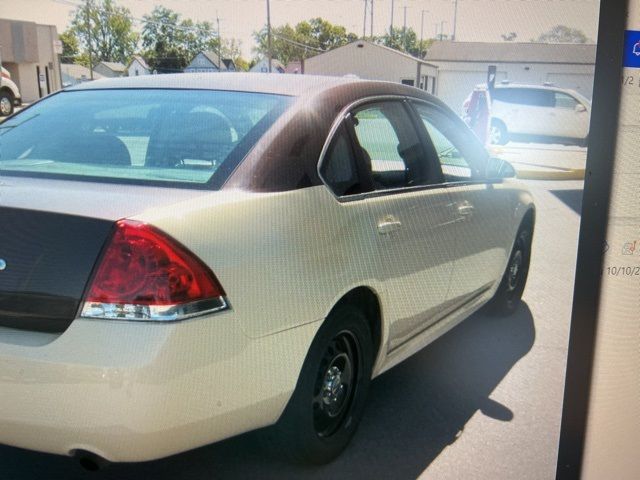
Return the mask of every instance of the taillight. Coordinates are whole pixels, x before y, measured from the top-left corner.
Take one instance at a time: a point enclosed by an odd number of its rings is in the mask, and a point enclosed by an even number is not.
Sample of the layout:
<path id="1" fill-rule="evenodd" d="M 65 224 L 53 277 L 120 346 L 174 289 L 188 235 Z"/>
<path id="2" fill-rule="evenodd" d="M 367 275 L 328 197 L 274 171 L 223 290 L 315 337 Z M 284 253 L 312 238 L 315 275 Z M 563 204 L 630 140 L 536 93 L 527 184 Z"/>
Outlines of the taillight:
<path id="1" fill-rule="evenodd" d="M 175 240 L 153 227 L 143 223 L 129 220 L 121 220 L 116 223 L 115 230 L 100 259 L 90 282 L 81 311 L 81 317 L 138 320 L 161 321 L 178 320 L 227 308 L 224 291 L 211 270 L 191 252 Z"/>

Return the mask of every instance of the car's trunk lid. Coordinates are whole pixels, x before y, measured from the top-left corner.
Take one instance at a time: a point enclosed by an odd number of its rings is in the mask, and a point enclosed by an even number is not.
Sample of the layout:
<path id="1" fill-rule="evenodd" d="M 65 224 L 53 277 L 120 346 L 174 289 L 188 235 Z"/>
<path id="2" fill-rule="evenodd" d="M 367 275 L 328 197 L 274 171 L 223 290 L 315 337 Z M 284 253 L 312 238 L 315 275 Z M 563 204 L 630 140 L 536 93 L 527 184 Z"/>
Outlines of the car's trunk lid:
<path id="1" fill-rule="evenodd" d="M 109 237 L 115 220 L 138 214 L 146 210 L 188 199 L 206 193 L 202 191 L 103 184 L 97 183 L 3 177 L 0 181 L 0 326 L 40 331 L 63 332 L 76 316 L 85 289 L 95 264 L 105 243 Z"/>

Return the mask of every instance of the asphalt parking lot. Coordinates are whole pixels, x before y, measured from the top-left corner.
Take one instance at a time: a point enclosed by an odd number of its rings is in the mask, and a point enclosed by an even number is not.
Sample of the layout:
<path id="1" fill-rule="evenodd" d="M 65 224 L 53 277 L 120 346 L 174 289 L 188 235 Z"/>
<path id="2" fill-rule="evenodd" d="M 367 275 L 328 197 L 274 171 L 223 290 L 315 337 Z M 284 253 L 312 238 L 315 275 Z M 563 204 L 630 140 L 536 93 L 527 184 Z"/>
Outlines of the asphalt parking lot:
<path id="1" fill-rule="evenodd" d="M 158 461 L 131 465 L 116 465 L 97 473 L 85 473 L 72 459 L 0 446 L 0 479 L 20 480 L 37 478 L 62 479 L 164 479 L 291 478 L 488 479 L 545 479 L 554 477 L 560 421 L 582 187 L 582 181 L 527 181 L 536 199 L 538 215 L 530 274 L 522 308 L 511 318 L 494 318 L 478 313 L 422 351 L 374 381 L 365 416 L 352 444 L 338 460 L 323 468 L 305 468 L 292 466 L 277 459 L 261 445 L 261 432 L 255 432 Z"/>

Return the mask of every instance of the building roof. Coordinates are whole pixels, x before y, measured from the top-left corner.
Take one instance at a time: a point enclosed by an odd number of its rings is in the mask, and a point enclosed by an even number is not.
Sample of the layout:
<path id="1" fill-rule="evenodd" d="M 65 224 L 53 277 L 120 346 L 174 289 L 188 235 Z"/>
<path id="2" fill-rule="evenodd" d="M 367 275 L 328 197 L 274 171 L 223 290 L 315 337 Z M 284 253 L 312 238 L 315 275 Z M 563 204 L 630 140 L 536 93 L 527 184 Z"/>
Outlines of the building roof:
<path id="1" fill-rule="evenodd" d="M 126 66 L 123 64 L 119 62 L 110 62 L 102 61 L 97 64 L 99 65 L 101 64 L 113 71 L 116 72 L 122 73 L 126 71 Z"/>
<path id="2" fill-rule="evenodd" d="M 393 53 L 420 63 L 431 66 L 436 67 L 436 65 L 431 64 L 425 59 L 421 59 L 413 56 L 405 52 L 400 51 L 393 48 L 382 45 L 374 42 L 363 40 L 357 40 L 348 45 L 361 43 L 365 43 Z"/>
<path id="3" fill-rule="evenodd" d="M 202 51 L 201 54 L 215 66 L 220 70 L 228 70 L 231 64 L 233 64 L 233 60 L 228 58 L 222 58 L 221 62 L 217 52 L 213 51 Z"/>
<path id="4" fill-rule="evenodd" d="M 150 70 L 150 68 L 142 56 L 138 55 L 133 55 L 131 59 L 126 67 L 128 69 L 131 65 L 133 62 L 137 60 L 141 65 L 141 66 L 147 70 Z"/>
<path id="5" fill-rule="evenodd" d="M 548 63 L 571 64 L 584 64 L 591 65 L 595 64 L 596 50 L 596 44 L 565 44 L 506 42 L 467 42 L 437 41 L 432 44 L 425 57 L 429 61 L 478 62 L 513 63 Z"/>
<path id="6" fill-rule="evenodd" d="M 272 58 L 272 71 L 277 70 L 283 73 L 286 71 L 285 65 L 276 58 Z M 268 58 L 260 58 L 255 64 L 255 65 L 248 70 L 251 72 L 261 72 L 260 65 L 268 62 Z"/>
<path id="7" fill-rule="evenodd" d="M 61 63 L 60 68 L 63 75 L 66 75 L 75 79 L 80 79 L 84 76 L 86 79 L 90 79 L 90 72 L 89 68 L 79 64 Z M 104 78 L 104 76 L 94 71 L 93 73 L 94 79 L 99 79 Z"/>

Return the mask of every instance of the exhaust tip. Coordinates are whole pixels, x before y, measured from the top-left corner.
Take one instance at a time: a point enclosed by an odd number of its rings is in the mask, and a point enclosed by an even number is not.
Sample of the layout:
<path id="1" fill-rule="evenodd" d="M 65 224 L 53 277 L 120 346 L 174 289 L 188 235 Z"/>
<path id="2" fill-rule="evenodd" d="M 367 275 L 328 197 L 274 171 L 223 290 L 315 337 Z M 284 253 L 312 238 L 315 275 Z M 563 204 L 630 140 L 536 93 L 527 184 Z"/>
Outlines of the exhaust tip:
<path id="1" fill-rule="evenodd" d="M 98 455 L 88 451 L 80 450 L 75 450 L 72 455 L 74 459 L 76 459 L 81 467 L 86 471 L 91 472 L 96 472 L 105 468 L 111 463 L 102 457 Z"/>

